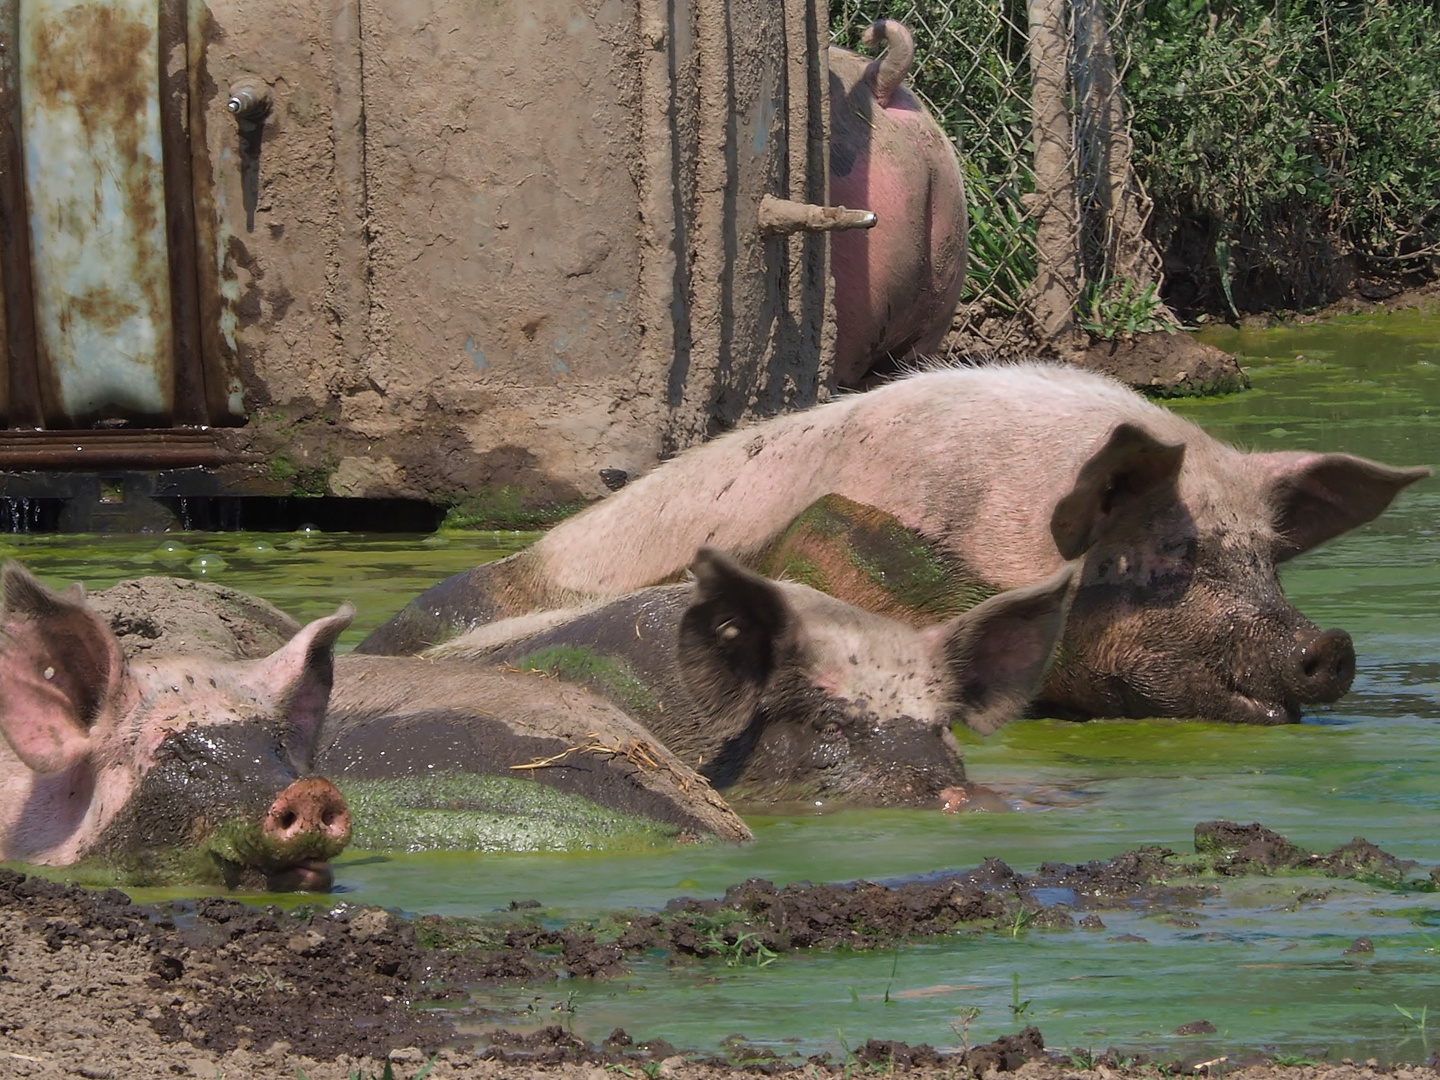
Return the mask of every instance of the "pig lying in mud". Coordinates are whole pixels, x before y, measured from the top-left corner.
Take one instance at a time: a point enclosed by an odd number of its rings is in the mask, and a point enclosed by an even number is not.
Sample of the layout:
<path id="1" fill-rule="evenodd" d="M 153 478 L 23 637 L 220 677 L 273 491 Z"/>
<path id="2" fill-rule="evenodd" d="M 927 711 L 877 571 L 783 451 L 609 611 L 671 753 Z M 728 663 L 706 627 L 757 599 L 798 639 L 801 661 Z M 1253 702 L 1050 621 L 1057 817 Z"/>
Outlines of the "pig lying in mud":
<path id="1" fill-rule="evenodd" d="M 842 386 L 857 386 L 875 362 L 890 356 L 902 360 L 933 353 L 949 330 L 964 280 L 967 256 L 968 218 L 959 163 L 950 140 L 904 84 L 914 58 L 911 32 L 894 20 L 878 20 L 865 30 L 864 45 L 873 51 L 888 46 L 883 56 L 870 60 L 838 47 L 829 48 L 830 114 L 830 199 L 832 204 L 875 211 L 877 220 L 873 229 L 836 232 L 831 239 L 831 264 L 835 287 L 837 379 Z"/>
<path id="2" fill-rule="evenodd" d="M 459 662 L 342 656 L 331 662 L 331 645 L 343 622 L 325 640 L 312 642 L 306 657 L 328 677 L 307 705 L 326 715 L 318 734 L 307 724 L 303 762 L 363 799 L 350 807 L 357 841 L 394 846 L 469 846 L 513 849 L 531 840 L 540 848 L 607 842 L 663 842 L 681 834 L 737 841 L 750 839 L 750 831 L 709 785 L 620 710 L 595 695 L 540 673 L 510 672 Z M 81 602 L 81 593 L 70 596 L 69 618 L 86 626 L 99 645 L 119 649 L 131 678 L 149 669 L 152 658 L 182 690 L 233 666 L 215 662 L 277 649 L 301 629 L 298 623 L 263 600 L 207 583 L 157 577 L 120 583 Z M 34 822 L 20 822 L 11 833 L 13 857 L 37 860 Z M 152 798 L 134 804 L 129 817 L 146 823 L 159 813 Z M 528 816 L 522 836 L 507 835 L 496 817 Z M 226 681 L 208 693 L 212 705 L 226 706 L 233 687 Z M 535 779 L 565 795 L 562 799 L 533 793 Z M 199 791 L 219 812 L 223 792 Z M 500 784 L 458 780 L 462 776 L 507 778 Z M 616 812 L 624 821 L 596 814 L 590 804 Z M 420 778 L 434 791 L 402 781 Z M 15 566 L 16 581 L 32 580 Z"/>
<path id="3" fill-rule="evenodd" d="M 1068 564 L 1042 584 L 1001 594 L 946 622 L 921 630 L 850 605 L 804 585 L 770 580 L 744 570 L 718 551 L 702 548 L 692 565 L 694 585 L 657 586 L 586 608 L 498 622 L 438 647 L 428 655 L 551 670 L 582 682 L 630 713 L 727 796 L 752 802 L 802 799 L 839 800 L 857 804 L 939 806 L 941 791 L 964 783 L 963 763 L 950 726 L 960 722 L 985 735 L 1019 715 L 1039 688 L 1061 629 L 1072 574 Z"/>
<path id="4" fill-rule="evenodd" d="M 1067 560 L 1084 556 L 1061 644 L 1035 709 L 1066 717 L 1175 716 L 1264 724 L 1296 721 L 1304 704 L 1333 701 L 1347 690 L 1355 672 L 1353 646 L 1344 630 L 1321 631 L 1286 602 L 1276 572 L 1281 563 L 1376 516 L 1427 468 L 1395 468 L 1341 453 L 1241 452 L 1105 377 L 1056 365 L 1020 365 L 928 371 L 800 413 L 778 417 L 696 447 L 557 528 L 520 554 L 449 578 L 420 596 L 361 643 L 363 652 L 416 652 L 497 617 L 569 606 L 678 578 L 698 545 L 721 547 L 754 567 L 804 509 L 829 493 L 881 509 L 944 554 L 954 572 L 984 595 L 1041 581 Z"/>
<path id="5" fill-rule="evenodd" d="M 507 671 L 458 660 L 351 656 L 338 657 L 329 713 L 316 751 L 315 766 L 352 793 L 356 781 L 406 781 L 440 774 L 503 777 L 538 782 L 610 810 L 668 827 L 670 836 L 711 837 L 733 843 L 752 839 L 749 829 L 709 784 L 623 711 L 589 691 L 538 672 Z M 482 789 L 478 793 L 443 797 L 445 812 L 526 813 L 511 791 Z M 410 829 L 406 846 L 512 848 L 505 837 L 418 837 Z M 357 821 L 357 838 L 365 839 L 371 823 Z M 541 838 L 540 844 L 548 849 L 564 842 Z M 409 809 L 427 809 L 408 798 Z"/>
<path id="6" fill-rule="evenodd" d="M 333 783 L 305 774 L 330 691 L 332 643 L 352 618 L 349 608 L 309 624 L 270 657 L 243 663 L 182 656 L 126 661 L 111 628 L 87 604 L 78 586 L 57 595 L 13 562 L 3 567 L 3 614 L 0 623 L 0 858 L 61 866 L 96 857 L 122 866 L 149 867 L 157 860 L 178 859 L 174 872 L 249 888 L 324 890 L 332 884 L 328 861 L 345 848 L 350 836 L 349 810 Z"/>

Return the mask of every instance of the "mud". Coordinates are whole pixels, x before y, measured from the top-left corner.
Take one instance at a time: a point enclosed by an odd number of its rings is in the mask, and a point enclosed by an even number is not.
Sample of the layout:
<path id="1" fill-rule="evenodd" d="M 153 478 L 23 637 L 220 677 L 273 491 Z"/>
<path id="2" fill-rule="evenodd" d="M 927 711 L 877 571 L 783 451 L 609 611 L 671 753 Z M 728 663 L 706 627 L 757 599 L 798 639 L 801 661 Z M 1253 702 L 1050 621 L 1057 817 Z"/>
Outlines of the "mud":
<path id="1" fill-rule="evenodd" d="M 1234 357 L 1185 333 L 1160 331 L 1107 341 L 1095 340 L 1082 352 L 1068 359 L 1079 366 L 1109 375 L 1147 394 L 1160 397 L 1184 397 L 1229 393 L 1249 388 L 1249 379 Z"/>
<path id="2" fill-rule="evenodd" d="M 1017 910 L 1032 912 L 1032 925 L 1069 926 L 1100 927 L 1097 912 L 1113 908 L 1188 906 L 1217 889 L 1215 877 L 1300 870 L 1433 887 L 1406 865 L 1360 839 L 1326 854 L 1310 853 L 1262 826 L 1212 822 L 1197 827 L 1197 855 L 1183 858 L 1165 848 L 1148 847 L 1082 866 L 1049 864 L 1026 876 L 993 859 L 968 872 L 899 883 L 776 887 L 760 880 L 735 885 L 721 900 L 678 899 L 663 913 L 621 914 L 556 930 L 542 926 L 533 901 L 489 920 L 402 919 L 385 910 L 336 904 L 283 911 L 217 898 L 141 906 L 117 890 L 90 891 L 0 869 L 0 1076 L 122 1078 L 221 1076 L 235 1080 L 301 1073 L 310 1080 L 379 1075 L 387 1058 L 403 1080 L 432 1063 L 431 1078 L 550 1075 L 595 1080 L 614 1074 L 701 1080 L 731 1072 L 845 1075 L 854 1068 L 962 1078 L 1014 1071 L 1027 1080 L 1157 1075 L 1142 1059 L 1100 1054 L 1079 1062 L 1048 1051 L 1033 1027 L 987 1045 L 943 1050 L 871 1038 L 842 1061 L 827 1055 L 780 1058 L 737 1037 L 722 1043 L 723 1057 L 697 1058 L 661 1041 L 644 1042 L 618 1030 L 597 1046 L 556 1025 L 525 1035 L 496 1031 L 476 1037 L 457 1033 L 470 985 L 551 981 L 558 975 L 603 979 L 622 971 L 627 956 L 661 946 L 680 964 L 727 949 L 870 948 L 932 934 L 1011 926 Z M 1435 1080 L 1433 1069 L 1324 1066 L 1282 1069 L 1231 1061 L 1225 1074 L 1245 1080 L 1356 1080 L 1390 1074 L 1406 1080 Z M 1073 888 L 1076 904 L 1043 907 L 1034 900 L 1036 889 Z"/>
<path id="3" fill-rule="evenodd" d="M 1249 379 L 1235 357 L 1182 331 L 1158 331 L 1103 340 L 1081 335 L 1085 348 L 1063 350 L 1057 359 L 1111 376 L 1141 392 L 1160 398 L 1198 396 L 1228 393 L 1249 388 Z M 939 353 L 977 363 L 1016 361 L 1047 354 L 1029 328 L 1007 315 L 970 305 L 963 306 Z"/>
<path id="4" fill-rule="evenodd" d="M 127 658 L 180 652 L 226 659 L 257 659 L 268 655 L 289 641 L 300 630 L 300 623 L 265 600 L 226 586 L 172 577 L 152 576 L 120 583 L 89 595 L 89 604 L 108 622 Z"/>

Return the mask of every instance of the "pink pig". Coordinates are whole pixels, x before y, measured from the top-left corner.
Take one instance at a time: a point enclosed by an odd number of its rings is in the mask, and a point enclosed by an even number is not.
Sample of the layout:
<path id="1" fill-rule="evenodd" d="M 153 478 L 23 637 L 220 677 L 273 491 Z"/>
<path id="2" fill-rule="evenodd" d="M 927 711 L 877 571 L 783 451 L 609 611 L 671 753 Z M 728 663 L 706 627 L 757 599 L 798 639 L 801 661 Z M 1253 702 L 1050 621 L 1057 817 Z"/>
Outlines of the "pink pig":
<path id="1" fill-rule="evenodd" d="M 411 652 L 498 617 L 617 595 L 682 575 L 696 546 L 709 544 L 756 566 L 803 510 L 828 493 L 884 511 L 943 553 L 957 577 L 993 593 L 1041 581 L 1067 560 L 1082 559 L 1061 643 L 1036 707 L 1053 715 L 1080 717 L 1184 716 L 1263 725 L 1296 721 L 1304 704 L 1335 701 L 1349 689 L 1356 668 L 1352 639 L 1340 628 L 1322 631 L 1287 602 L 1277 572 L 1282 563 L 1379 515 L 1403 488 L 1431 473 L 1427 467 L 1398 468 L 1342 453 L 1240 451 L 1104 376 L 1055 365 L 1015 365 L 928 371 L 803 412 L 780 416 L 698 446 L 551 531 L 528 550 L 453 577 L 425 592 L 362 643 L 359 652 Z"/>
<path id="2" fill-rule="evenodd" d="M 309 624 L 281 649 L 259 661 L 233 662 L 178 656 L 126 662 L 111 628 L 86 603 L 79 585 L 57 595 L 12 561 L 2 569 L 4 605 L 0 626 L 0 859 L 64 866 L 94 856 L 145 868 L 175 852 L 184 860 L 173 868 L 246 888 L 325 890 L 332 883 L 328 862 L 347 845 L 350 834 L 349 811 L 335 786 L 321 777 L 304 777 L 331 690 L 333 642 L 354 616 L 350 607 Z"/>
<path id="3" fill-rule="evenodd" d="M 874 228 L 834 233 L 831 243 L 837 326 L 836 375 L 841 386 L 857 386 L 875 363 L 889 356 L 901 360 L 935 351 L 948 331 L 963 283 L 967 258 L 968 219 L 961 173 L 954 148 L 940 127 L 903 83 L 913 62 L 914 44 L 909 30 L 894 20 L 878 20 L 865 30 L 864 44 L 871 49 L 888 44 L 888 52 L 872 61 L 838 47 L 830 47 L 830 203 L 876 212 Z"/>

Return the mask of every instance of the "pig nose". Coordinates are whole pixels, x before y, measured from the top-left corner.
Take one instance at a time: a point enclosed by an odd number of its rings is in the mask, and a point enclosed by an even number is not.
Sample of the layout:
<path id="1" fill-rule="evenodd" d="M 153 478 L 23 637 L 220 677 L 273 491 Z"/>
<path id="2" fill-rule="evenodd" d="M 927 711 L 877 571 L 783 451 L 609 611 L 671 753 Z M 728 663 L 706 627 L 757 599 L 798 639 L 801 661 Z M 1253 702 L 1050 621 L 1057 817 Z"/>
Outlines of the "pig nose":
<path id="1" fill-rule="evenodd" d="M 1315 635 L 1302 644 L 1298 652 L 1299 668 L 1298 696 L 1302 702 L 1330 702 L 1336 700 L 1349 690 L 1355 674 L 1355 654 L 1352 639 L 1345 630 L 1331 629 Z"/>
<path id="2" fill-rule="evenodd" d="M 309 837 L 325 838 L 340 842 L 342 848 L 347 841 L 351 830 L 350 815 L 343 796 L 333 783 L 321 777 L 308 777 L 292 783 L 273 801 L 261 829 L 267 836 L 282 845 L 289 845 Z"/>

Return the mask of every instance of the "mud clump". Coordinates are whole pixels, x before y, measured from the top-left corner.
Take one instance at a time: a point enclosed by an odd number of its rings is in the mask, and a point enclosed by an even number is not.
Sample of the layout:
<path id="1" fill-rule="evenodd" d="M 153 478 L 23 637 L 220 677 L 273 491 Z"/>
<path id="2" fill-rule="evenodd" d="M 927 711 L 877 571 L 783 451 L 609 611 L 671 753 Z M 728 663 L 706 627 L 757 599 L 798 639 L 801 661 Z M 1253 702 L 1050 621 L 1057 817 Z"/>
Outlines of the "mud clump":
<path id="1" fill-rule="evenodd" d="M 740 1069 L 750 1074 L 775 1075 L 803 1068 L 813 1077 L 817 1070 L 846 1075 L 860 1067 L 865 1071 L 942 1071 L 949 1076 L 983 1076 L 993 1071 L 1012 1072 L 1031 1061 L 1048 1061 L 1041 1033 L 1035 1026 L 961 1052 L 941 1051 L 925 1043 L 915 1046 L 896 1040 L 871 1039 L 848 1054 L 846 1061 L 838 1061 L 830 1054 L 781 1056 L 769 1047 L 751 1045 L 741 1034 L 722 1040 L 723 1057 L 684 1057 L 666 1040 L 637 1041 L 617 1027 L 601 1044 L 594 1044 L 556 1024 L 526 1034 L 499 1029 L 481 1036 L 487 1044 L 480 1058 L 515 1065 L 555 1066 L 566 1064 L 602 1065 L 618 1070 L 645 1060 L 661 1063 L 659 1075 L 673 1074 L 678 1065 L 702 1066 L 712 1070 Z"/>
<path id="2" fill-rule="evenodd" d="M 1150 845 L 1084 864 L 1045 863 L 1028 876 L 991 857 L 975 868 L 886 883 L 863 881 L 835 884 L 795 883 L 781 887 L 761 878 L 733 885 L 719 899 L 676 898 L 661 912 L 619 913 L 591 923 L 552 931 L 531 920 L 474 936 L 471 922 L 430 917 L 420 920 L 430 942 L 452 949 L 469 948 L 462 969 L 474 981 L 562 977 L 611 978 L 625 971 L 625 958 L 659 949 L 668 952 L 673 962 L 722 957 L 733 964 L 769 962 L 775 955 L 797 949 L 870 950 L 940 935 L 1011 928 L 1105 929 L 1098 911 L 1187 909 L 1220 891 L 1216 878 L 1307 871 L 1395 886 L 1404 882 L 1415 866 L 1359 838 L 1324 855 L 1310 852 L 1263 826 L 1208 821 L 1196 827 L 1196 855 L 1186 857 L 1167 847 Z M 1199 923 L 1177 915 L 1173 925 L 1192 927 Z M 1433 888 L 1430 881 L 1419 879 L 1416 888 Z"/>
<path id="3" fill-rule="evenodd" d="M 1401 860 L 1359 837 L 1325 854 L 1311 852 L 1294 844 L 1285 837 L 1259 824 L 1241 825 L 1224 821 L 1198 823 L 1195 829 L 1195 848 L 1215 872 L 1224 875 L 1272 874 L 1281 871 L 1310 871 L 1331 876 L 1390 884 L 1402 883 L 1419 865 L 1411 860 Z"/>

